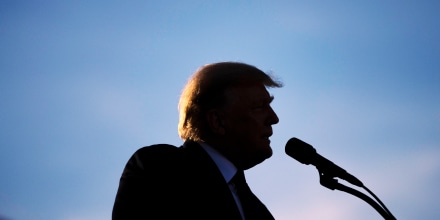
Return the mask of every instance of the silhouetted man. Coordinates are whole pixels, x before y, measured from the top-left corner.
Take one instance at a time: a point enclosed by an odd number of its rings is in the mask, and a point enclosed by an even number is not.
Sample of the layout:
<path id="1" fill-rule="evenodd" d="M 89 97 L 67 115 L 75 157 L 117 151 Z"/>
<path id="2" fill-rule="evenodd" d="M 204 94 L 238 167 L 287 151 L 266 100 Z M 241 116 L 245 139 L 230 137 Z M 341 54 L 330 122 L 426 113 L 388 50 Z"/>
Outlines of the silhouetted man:
<path id="1" fill-rule="evenodd" d="M 269 211 L 250 190 L 244 179 L 243 171 L 253 167 L 272 156 L 269 137 L 273 134 L 272 125 L 278 123 L 279 119 L 270 105 L 273 99 L 266 88 L 283 86 L 270 76 L 253 66 L 243 63 L 227 62 L 204 65 L 194 73 L 184 88 L 179 103 L 179 117 L 178 132 L 184 143 L 180 147 L 164 144 L 153 145 L 139 149 L 129 160 L 123 172 L 114 205 L 112 216 L 114 220 L 121 219 L 226 219 L 231 220 L 274 219 Z"/>

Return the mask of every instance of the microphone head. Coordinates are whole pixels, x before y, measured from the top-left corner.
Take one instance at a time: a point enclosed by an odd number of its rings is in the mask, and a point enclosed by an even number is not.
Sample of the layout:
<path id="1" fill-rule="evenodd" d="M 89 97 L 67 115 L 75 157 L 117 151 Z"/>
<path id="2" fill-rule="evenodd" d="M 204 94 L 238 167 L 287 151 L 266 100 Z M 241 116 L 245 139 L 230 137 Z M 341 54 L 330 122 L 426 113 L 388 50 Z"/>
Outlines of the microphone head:
<path id="1" fill-rule="evenodd" d="M 317 153 L 316 151 L 311 145 L 296 138 L 292 138 L 286 143 L 285 150 L 286 154 L 297 160 L 302 163 L 307 165 L 312 164 L 315 159 L 315 157 Z"/>

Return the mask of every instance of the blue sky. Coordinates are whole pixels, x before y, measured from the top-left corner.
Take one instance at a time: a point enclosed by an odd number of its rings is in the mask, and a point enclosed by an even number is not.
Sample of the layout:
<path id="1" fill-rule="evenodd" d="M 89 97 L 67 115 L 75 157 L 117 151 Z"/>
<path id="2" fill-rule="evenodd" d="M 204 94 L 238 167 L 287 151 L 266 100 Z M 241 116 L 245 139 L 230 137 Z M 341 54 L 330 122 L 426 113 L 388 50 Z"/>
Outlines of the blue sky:
<path id="1" fill-rule="evenodd" d="M 437 188 L 440 180 L 440 40 L 440 1 L 377 1 L 368 1 L 140 1 L 0 1 L 0 174 L 0 217 L 13 220 L 74 220 L 109 219 L 120 175 L 128 158 L 140 147 L 158 143 L 168 143 L 178 146 L 182 143 L 177 134 L 177 104 L 180 92 L 189 76 L 202 64 L 221 61 L 239 61 L 249 63 L 275 75 L 284 83 L 284 88 L 269 90 L 275 97 L 273 107 L 280 119 L 272 137 L 273 157 L 247 172 L 248 180 L 255 193 L 264 201 L 277 219 L 324 219 L 331 220 L 358 219 L 362 220 L 381 219 L 380 215 L 365 202 L 351 195 L 321 187 L 316 169 L 302 164 L 284 154 L 285 143 L 293 136 L 312 144 L 318 152 L 357 177 L 382 200 L 398 219 L 439 219 L 440 212 L 436 204 L 440 194 Z"/>

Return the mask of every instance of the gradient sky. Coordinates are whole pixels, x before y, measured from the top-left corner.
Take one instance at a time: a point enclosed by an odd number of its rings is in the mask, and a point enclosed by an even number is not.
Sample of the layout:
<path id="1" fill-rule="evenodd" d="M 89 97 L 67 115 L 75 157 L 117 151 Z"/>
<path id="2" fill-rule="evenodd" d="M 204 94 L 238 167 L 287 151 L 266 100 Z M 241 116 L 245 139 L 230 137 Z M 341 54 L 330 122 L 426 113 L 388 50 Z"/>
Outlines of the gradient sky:
<path id="1" fill-rule="evenodd" d="M 275 75 L 284 83 L 284 87 L 269 90 L 275 97 L 273 107 L 280 119 L 272 137 L 273 157 L 247 172 L 249 184 L 278 220 L 302 219 L 345 220 L 383 219 L 371 206 L 353 195 L 321 187 L 315 167 L 301 164 L 284 154 L 285 143 L 293 136 L 312 144 L 318 152 L 357 177 L 384 202 L 397 219 L 439 219 L 440 143 L 440 1 L 406 1 L 217 1 L 13 1 L 0 1 L 0 219 L 23 220 L 109 220 L 120 176 L 127 160 L 140 147 L 164 142 L 178 146 L 182 143 L 177 134 L 177 104 L 180 92 L 189 76 L 203 64 L 221 61 L 239 61 L 248 63 Z"/>

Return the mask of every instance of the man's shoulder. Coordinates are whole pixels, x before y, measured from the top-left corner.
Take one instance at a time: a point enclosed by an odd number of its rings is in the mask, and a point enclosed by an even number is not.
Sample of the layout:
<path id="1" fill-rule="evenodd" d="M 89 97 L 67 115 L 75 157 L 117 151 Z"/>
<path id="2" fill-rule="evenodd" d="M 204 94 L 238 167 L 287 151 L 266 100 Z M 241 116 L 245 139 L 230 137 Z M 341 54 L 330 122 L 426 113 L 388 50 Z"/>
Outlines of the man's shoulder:
<path id="1" fill-rule="evenodd" d="M 135 155 L 143 157 L 160 157 L 158 158 L 165 157 L 176 157 L 188 155 L 200 154 L 200 150 L 204 152 L 201 147 L 197 142 L 189 141 L 184 141 L 186 142 L 182 145 L 178 147 L 174 145 L 168 144 L 155 144 L 147 146 L 145 146 L 137 150 L 134 154 Z"/>
<path id="2" fill-rule="evenodd" d="M 176 146 L 168 144 L 155 144 L 153 145 L 145 146 L 139 149 L 134 153 L 137 154 L 142 154 L 140 155 L 147 154 L 158 154 L 156 155 L 173 153 L 177 152 L 179 148 Z"/>
<path id="3" fill-rule="evenodd" d="M 125 167 L 123 176 L 127 176 L 136 175 L 143 173 L 148 173 L 152 175 L 155 173 L 159 174 L 164 171 L 169 171 L 179 169 L 182 160 L 181 157 L 180 148 L 169 144 L 153 144 L 155 145 L 145 146 L 136 150 L 134 154 L 132 154 Z"/>
<path id="4" fill-rule="evenodd" d="M 146 146 L 140 148 L 132 155 L 127 164 L 126 167 L 127 170 L 134 170 L 152 172 L 152 170 L 162 169 L 169 170 L 167 169 L 174 170 L 190 169 L 201 165 L 202 164 L 209 164 L 209 157 L 200 146 L 197 142 L 186 141 L 183 145 L 178 147 L 173 145 L 167 144 L 157 144 Z"/>
<path id="5" fill-rule="evenodd" d="M 152 162 L 161 162 L 159 161 L 169 162 L 176 161 L 177 158 L 180 157 L 181 151 L 180 147 L 168 144 L 155 144 L 153 145 L 145 146 L 139 149 L 133 154 L 131 159 L 129 160 L 135 160 L 139 162 L 145 163 Z"/>

